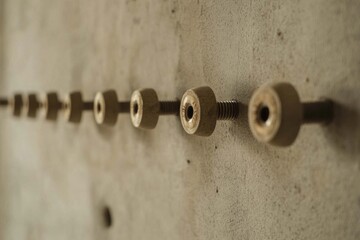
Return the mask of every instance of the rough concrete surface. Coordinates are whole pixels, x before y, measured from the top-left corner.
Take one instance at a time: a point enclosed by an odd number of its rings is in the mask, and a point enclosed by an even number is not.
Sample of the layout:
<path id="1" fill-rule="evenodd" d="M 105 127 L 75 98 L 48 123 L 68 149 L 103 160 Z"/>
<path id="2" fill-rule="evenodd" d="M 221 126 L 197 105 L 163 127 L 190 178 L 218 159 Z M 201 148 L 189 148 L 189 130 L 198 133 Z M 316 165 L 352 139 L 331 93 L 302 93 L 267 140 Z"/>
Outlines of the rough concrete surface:
<path id="1" fill-rule="evenodd" d="M 232 0 L 102 0 L 1 0 L 0 5 L 0 95 L 8 95 L 16 91 L 42 91 L 55 90 L 62 94 L 80 89 L 87 99 L 92 99 L 96 91 L 115 88 L 121 99 L 129 99 L 133 90 L 142 87 L 154 87 L 163 100 L 180 99 L 186 89 L 206 84 L 213 88 L 219 100 L 238 99 L 246 104 L 254 90 L 263 83 L 285 81 L 293 83 L 304 100 L 315 100 L 326 95 L 337 102 L 335 121 L 328 127 L 316 125 L 303 126 L 294 145 L 288 148 L 278 148 L 256 142 L 248 129 L 246 110 L 241 111 L 241 119 L 236 122 L 219 122 L 213 135 L 207 138 L 189 136 L 183 131 L 179 119 L 173 116 L 161 117 L 155 131 L 133 129 L 128 115 L 121 115 L 114 128 L 96 126 L 90 113 L 85 114 L 81 125 L 71 125 L 61 119 L 54 124 L 43 120 L 15 119 L 7 111 L 1 110 L 0 131 L 0 239 L 230 239 L 350 239 L 360 239 L 360 0 L 284 0 L 278 1 Z M 112 217 L 112 227 L 104 227 L 103 212 L 105 205 L 109 207 Z"/>

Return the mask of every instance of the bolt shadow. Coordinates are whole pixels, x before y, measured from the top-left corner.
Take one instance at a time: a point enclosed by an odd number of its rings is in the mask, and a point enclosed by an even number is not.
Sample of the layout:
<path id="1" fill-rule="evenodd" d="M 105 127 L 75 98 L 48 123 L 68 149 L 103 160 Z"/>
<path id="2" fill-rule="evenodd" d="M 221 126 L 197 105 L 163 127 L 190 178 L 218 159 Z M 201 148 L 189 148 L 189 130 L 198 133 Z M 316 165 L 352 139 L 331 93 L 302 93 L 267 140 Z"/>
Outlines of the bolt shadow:
<path id="1" fill-rule="evenodd" d="M 252 94 L 257 88 L 256 86 L 251 84 L 251 85 L 246 88 L 247 89 L 242 88 L 236 89 L 236 87 L 234 88 L 237 93 L 237 98 L 239 102 L 239 116 L 237 120 L 232 123 L 234 124 L 231 125 L 229 133 L 244 145 L 249 145 L 249 149 L 253 149 L 253 145 L 258 143 L 253 136 L 250 129 L 248 119 L 248 105 L 249 104 L 245 103 L 245 99 L 250 99 L 250 98 Z"/>
<path id="2" fill-rule="evenodd" d="M 237 120 L 236 121 L 235 120 L 233 125 L 237 130 L 232 131 L 230 132 L 239 131 L 239 133 L 237 135 L 237 136 L 242 137 L 243 134 L 247 135 L 245 136 L 251 135 L 251 131 L 249 127 L 248 120 L 248 105 L 247 105 L 243 103 L 239 102 L 239 115 Z"/>
<path id="3" fill-rule="evenodd" d="M 328 140 L 332 147 L 353 157 L 354 158 L 346 158 L 356 160 L 360 162 L 360 158 L 358 157 L 360 144 L 360 116 L 358 110 L 347 105 L 341 104 L 335 101 L 334 106 L 334 118 L 332 122 L 328 125 L 323 126 L 324 130 L 324 135 Z"/>
<path id="4" fill-rule="evenodd" d="M 101 137 L 105 139 L 109 139 L 113 138 L 114 134 L 115 136 L 115 132 L 114 130 L 115 126 L 105 126 L 99 125 L 95 123 L 94 123 L 96 130 Z"/>

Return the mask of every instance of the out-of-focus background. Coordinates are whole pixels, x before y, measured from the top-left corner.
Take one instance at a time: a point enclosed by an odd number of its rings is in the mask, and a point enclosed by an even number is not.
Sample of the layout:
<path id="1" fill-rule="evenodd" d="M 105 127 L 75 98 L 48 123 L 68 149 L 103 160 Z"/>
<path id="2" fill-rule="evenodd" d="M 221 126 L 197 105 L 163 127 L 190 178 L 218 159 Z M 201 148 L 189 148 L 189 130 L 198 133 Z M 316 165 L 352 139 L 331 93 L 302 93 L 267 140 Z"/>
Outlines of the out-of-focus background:
<path id="1" fill-rule="evenodd" d="M 249 131 L 245 110 L 238 122 L 219 122 L 213 136 L 206 138 L 190 136 L 183 131 L 179 119 L 173 116 L 161 117 L 155 131 L 144 131 L 133 128 L 128 115 L 120 116 L 114 128 L 96 126 L 91 113 L 86 113 L 80 125 L 67 124 L 61 117 L 55 124 L 39 119 L 14 118 L 7 110 L 0 111 L 0 239 L 173 239 L 318 239 L 322 240 L 343 239 L 353 240 L 360 239 L 360 40 L 360 0 L 314 0 L 283 1 L 227 0 L 160 0 L 51 0 L 0 0 L 0 95 L 9 96 L 17 91 L 42 93 L 53 89 L 61 94 L 80 89 L 86 99 L 92 99 L 96 91 L 115 89 L 121 99 L 128 100 L 133 90 L 143 87 L 155 87 L 160 98 L 168 100 L 180 98 L 186 89 L 207 84 L 213 88 L 219 100 L 237 99 L 246 104 L 254 90 L 264 83 L 286 81 L 294 84 L 303 100 L 315 100 L 325 96 L 337 101 L 335 122 L 327 127 L 316 125 L 303 126 L 296 141 L 290 148 L 278 148 L 256 142 Z"/>

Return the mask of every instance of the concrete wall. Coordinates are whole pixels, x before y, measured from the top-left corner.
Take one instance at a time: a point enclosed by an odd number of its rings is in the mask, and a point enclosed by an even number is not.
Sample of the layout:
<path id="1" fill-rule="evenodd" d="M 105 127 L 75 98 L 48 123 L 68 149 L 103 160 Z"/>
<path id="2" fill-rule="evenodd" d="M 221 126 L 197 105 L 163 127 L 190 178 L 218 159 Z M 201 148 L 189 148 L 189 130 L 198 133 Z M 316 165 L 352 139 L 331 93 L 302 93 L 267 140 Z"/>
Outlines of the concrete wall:
<path id="1" fill-rule="evenodd" d="M 219 100 L 237 99 L 246 104 L 254 90 L 263 83 L 285 81 L 293 83 L 304 100 L 315 100 L 323 96 L 331 97 L 337 102 L 335 122 L 328 127 L 313 125 L 303 127 L 294 145 L 288 148 L 278 148 L 258 143 L 253 138 L 248 127 L 246 111 L 241 112 L 241 120 L 234 122 L 220 122 L 211 138 L 203 138 L 186 135 L 177 117 L 162 117 L 154 131 L 142 131 L 133 128 L 127 115 L 120 116 L 117 125 L 112 128 L 96 126 L 91 113 L 87 113 L 80 125 L 71 125 L 62 120 L 52 124 L 43 120 L 14 119 L 7 111 L 1 111 L 0 188 L 0 239 L 213 239 L 360 239 L 360 97 L 360 1 L 316 0 L 279 1 L 225 0 L 163 0 L 159 1 L 141 0 L 51 0 L 2 0 L 1 5 L 1 95 L 8 95 L 17 90 L 43 92 L 53 89 L 63 94 L 73 90 L 81 90 L 86 98 L 91 99 L 96 91 L 114 88 L 122 99 L 129 99 L 132 91 L 141 87 L 155 87 L 161 99 L 180 98 L 186 89 L 206 84 L 213 88 Z M 103 208 L 108 206 L 113 219 L 111 228 L 104 227 Z"/>

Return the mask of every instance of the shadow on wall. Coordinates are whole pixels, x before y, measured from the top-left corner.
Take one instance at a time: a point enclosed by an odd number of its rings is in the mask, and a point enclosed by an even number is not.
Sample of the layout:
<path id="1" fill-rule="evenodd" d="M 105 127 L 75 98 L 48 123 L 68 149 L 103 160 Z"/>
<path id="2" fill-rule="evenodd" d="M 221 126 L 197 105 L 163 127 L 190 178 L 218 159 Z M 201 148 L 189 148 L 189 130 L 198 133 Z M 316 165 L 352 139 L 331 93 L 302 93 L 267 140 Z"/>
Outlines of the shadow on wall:
<path id="1" fill-rule="evenodd" d="M 114 129 L 112 127 L 99 125 L 94 123 L 95 126 L 97 131 L 101 137 L 103 137 L 105 139 L 109 139 L 113 138 L 113 137 L 115 133 Z"/>
<path id="2" fill-rule="evenodd" d="M 360 162 L 360 158 L 357 157 L 359 153 L 360 141 L 359 127 L 360 115 L 357 109 L 348 105 L 342 104 L 335 101 L 334 112 L 334 118 L 332 123 L 324 128 L 326 138 L 329 139 L 331 146 L 348 155 L 354 156 L 352 158 L 348 158 Z M 355 104 L 352 106 L 356 106 Z"/>

